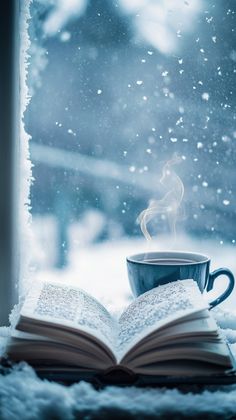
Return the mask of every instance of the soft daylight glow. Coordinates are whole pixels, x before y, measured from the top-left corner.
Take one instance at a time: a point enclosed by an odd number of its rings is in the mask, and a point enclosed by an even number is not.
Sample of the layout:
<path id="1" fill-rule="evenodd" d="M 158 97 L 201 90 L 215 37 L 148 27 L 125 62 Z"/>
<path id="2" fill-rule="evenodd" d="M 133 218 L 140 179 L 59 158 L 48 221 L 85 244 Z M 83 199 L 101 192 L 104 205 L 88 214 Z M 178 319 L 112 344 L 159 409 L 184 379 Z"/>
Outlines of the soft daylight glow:
<path id="1" fill-rule="evenodd" d="M 47 35 L 52 36 L 58 33 L 61 29 L 61 28 L 65 27 L 68 22 L 76 19 L 83 14 L 86 8 L 87 4 L 87 0 L 58 0 L 53 2 L 53 7 L 51 12 L 46 20 L 44 24 L 44 30 Z M 62 36 L 62 40 L 64 40 L 63 35 Z"/>
<path id="2" fill-rule="evenodd" d="M 191 0 L 187 1 L 165 0 L 154 1 L 150 0 L 120 0 L 120 4 L 125 12 L 133 17 L 134 25 L 137 31 L 137 37 L 142 40 L 150 44 L 158 50 L 165 54 L 169 54 L 175 52 L 179 49 L 180 40 L 183 34 L 191 30 L 194 24 L 197 15 L 202 9 L 204 3 L 200 0 Z"/>

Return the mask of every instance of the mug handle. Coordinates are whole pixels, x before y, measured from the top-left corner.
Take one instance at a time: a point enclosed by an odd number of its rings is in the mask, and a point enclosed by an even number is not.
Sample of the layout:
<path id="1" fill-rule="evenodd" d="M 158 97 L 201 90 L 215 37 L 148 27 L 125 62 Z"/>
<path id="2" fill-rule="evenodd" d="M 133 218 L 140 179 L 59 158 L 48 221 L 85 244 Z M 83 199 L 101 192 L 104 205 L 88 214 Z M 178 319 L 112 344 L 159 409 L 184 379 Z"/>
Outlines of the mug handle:
<path id="1" fill-rule="evenodd" d="M 207 293 L 213 289 L 215 279 L 219 276 L 221 275 L 225 275 L 229 278 L 229 283 L 225 291 L 216 299 L 211 302 L 209 302 L 210 308 L 211 309 L 216 306 L 222 302 L 230 295 L 233 290 L 235 281 L 234 280 L 234 276 L 232 272 L 229 269 L 225 268 L 219 268 L 209 274 L 209 277 L 206 289 Z"/>

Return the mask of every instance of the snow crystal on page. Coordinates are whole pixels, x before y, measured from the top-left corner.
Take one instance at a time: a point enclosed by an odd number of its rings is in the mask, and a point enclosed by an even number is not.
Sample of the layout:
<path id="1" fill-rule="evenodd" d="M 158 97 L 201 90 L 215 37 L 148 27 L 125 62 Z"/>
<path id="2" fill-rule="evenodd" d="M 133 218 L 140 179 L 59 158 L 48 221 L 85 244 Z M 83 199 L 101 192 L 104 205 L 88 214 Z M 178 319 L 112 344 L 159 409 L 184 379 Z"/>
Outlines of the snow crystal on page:
<path id="1" fill-rule="evenodd" d="M 159 328 L 166 323 L 179 317 L 198 310 L 207 308 L 208 306 L 203 299 L 196 283 L 192 280 L 181 280 L 163 285 L 149 291 L 142 295 L 131 304 L 121 316 L 119 322 L 120 327 L 119 336 L 119 349 L 121 351 L 132 343 L 137 342 L 154 329 Z"/>
<path id="2" fill-rule="evenodd" d="M 117 329 L 116 322 L 105 308 L 100 303 L 83 291 L 77 288 L 55 283 L 44 283 L 38 292 L 33 289 L 27 298 L 21 314 L 30 317 L 55 322 L 62 325 L 68 325 L 83 330 L 108 343 L 113 344 L 115 337 L 115 332 Z"/>

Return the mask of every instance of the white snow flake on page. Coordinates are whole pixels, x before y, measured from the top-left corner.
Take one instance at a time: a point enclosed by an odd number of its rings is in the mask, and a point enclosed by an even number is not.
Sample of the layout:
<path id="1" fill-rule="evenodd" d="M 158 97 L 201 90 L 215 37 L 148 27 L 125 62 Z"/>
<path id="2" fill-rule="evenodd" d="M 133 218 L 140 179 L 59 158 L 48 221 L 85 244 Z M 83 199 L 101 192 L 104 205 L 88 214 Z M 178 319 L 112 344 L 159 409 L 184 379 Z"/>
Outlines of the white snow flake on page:
<path id="1" fill-rule="evenodd" d="M 105 308 L 95 299 L 82 290 L 74 286 L 52 282 L 48 283 L 37 282 L 31 290 L 28 295 L 21 311 L 21 316 L 40 321 L 59 324 L 58 325 L 71 327 L 75 329 L 81 330 L 96 337 L 104 342 L 109 346 L 113 347 L 117 334 L 117 323 Z"/>
<path id="2" fill-rule="evenodd" d="M 120 327 L 119 336 L 119 352 L 122 353 L 124 352 L 149 333 L 162 326 L 166 323 L 176 318 L 202 309 L 206 309 L 208 306 L 203 299 L 197 284 L 194 280 L 182 280 L 163 285 L 149 291 L 137 298 L 125 311 L 121 316 L 119 322 Z"/>
<path id="3" fill-rule="evenodd" d="M 44 284 L 38 299 L 37 304 L 34 311 L 34 314 L 44 316 L 65 320 L 73 321 L 79 316 L 78 311 L 82 308 L 84 299 L 84 295 L 81 291 L 66 287 L 56 285 L 52 284 Z"/>

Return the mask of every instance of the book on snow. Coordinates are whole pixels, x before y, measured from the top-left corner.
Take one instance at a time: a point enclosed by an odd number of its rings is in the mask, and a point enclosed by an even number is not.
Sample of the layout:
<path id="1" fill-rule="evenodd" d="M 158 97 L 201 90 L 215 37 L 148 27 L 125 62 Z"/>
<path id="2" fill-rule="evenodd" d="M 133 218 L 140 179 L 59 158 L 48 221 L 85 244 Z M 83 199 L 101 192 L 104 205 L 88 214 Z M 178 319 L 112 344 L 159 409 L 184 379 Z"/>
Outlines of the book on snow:
<path id="1" fill-rule="evenodd" d="M 225 341 L 221 336 L 213 317 L 194 280 L 188 279 L 165 284 L 148 291 L 133 301 L 124 311 L 118 320 L 113 317 L 102 304 L 79 288 L 61 283 L 43 282 L 35 283 L 27 296 L 20 312 L 19 319 L 8 343 L 7 356 L 12 362 L 25 361 L 32 365 L 41 376 L 56 379 L 75 380 L 97 378 L 112 383 L 135 382 L 155 384 L 176 382 L 176 378 L 182 378 L 183 382 L 214 383 L 215 378 L 229 378 L 230 382 L 234 376 L 234 360 Z"/>

